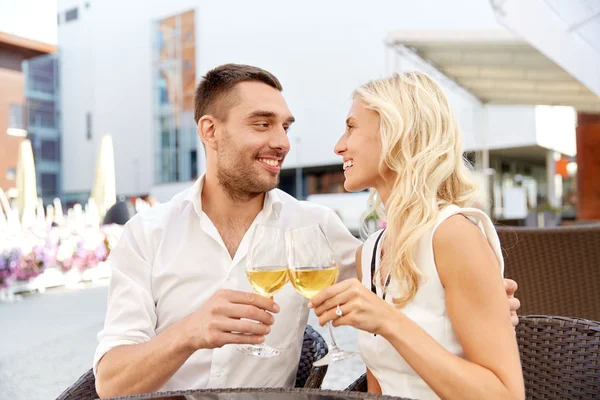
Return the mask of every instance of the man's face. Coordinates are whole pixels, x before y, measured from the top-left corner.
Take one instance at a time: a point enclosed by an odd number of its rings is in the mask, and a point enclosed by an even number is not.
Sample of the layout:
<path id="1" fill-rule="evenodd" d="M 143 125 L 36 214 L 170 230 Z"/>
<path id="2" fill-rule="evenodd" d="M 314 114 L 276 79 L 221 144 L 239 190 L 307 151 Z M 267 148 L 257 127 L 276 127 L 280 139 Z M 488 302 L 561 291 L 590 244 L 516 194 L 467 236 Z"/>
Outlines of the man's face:
<path id="1" fill-rule="evenodd" d="M 225 122 L 218 123 L 216 130 L 217 149 L 216 168 L 218 180 L 233 198 L 241 200 L 252 198 L 278 186 L 281 166 L 285 157 L 289 151 L 290 145 L 286 132 L 294 120 L 281 92 L 263 83 L 255 82 L 243 82 L 236 85 L 235 89 L 233 107 L 229 109 Z"/>

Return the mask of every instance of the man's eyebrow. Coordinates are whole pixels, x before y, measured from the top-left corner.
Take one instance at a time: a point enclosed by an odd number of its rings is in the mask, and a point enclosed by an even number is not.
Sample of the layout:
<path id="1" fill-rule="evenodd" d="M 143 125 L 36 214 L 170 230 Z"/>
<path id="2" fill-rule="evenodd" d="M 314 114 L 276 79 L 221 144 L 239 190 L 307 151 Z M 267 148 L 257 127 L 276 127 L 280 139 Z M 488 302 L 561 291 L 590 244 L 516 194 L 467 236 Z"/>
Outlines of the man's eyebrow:
<path id="1" fill-rule="evenodd" d="M 275 118 L 276 116 L 276 114 L 275 113 L 271 111 L 261 110 L 256 110 L 247 115 L 247 118 L 263 117 L 266 118 Z"/>
<path id="2" fill-rule="evenodd" d="M 257 110 L 248 114 L 246 118 L 250 119 L 259 117 L 268 118 L 272 118 L 270 119 L 276 118 L 276 114 L 275 113 L 271 111 L 261 110 Z M 291 116 L 287 118 L 285 122 L 290 124 L 294 122 L 295 122 L 295 117 Z"/>

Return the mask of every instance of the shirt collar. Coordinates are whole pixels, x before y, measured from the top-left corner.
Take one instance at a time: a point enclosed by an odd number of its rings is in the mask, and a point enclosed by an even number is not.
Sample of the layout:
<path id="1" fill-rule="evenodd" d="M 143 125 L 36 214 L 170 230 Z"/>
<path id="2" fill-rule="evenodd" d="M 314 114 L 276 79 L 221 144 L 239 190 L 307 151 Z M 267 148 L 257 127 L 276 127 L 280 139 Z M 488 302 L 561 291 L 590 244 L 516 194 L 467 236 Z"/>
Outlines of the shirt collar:
<path id="1" fill-rule="evenodd" d="M 278 219 L 280 215 L 283 202 L 280 195 L 277 193 L 277 189 L 273 189 L 266 193 L 266 194 L 263 206 L 263 210 L 268 218 L 273 213 L 276 219 Z M 191 202 L 197 215 L 202 216 L 201 192 L 203 187 L 205 175 L 203 173 L 195 182 L 185 197 L 183 202 Z"/>
<path id="2" fill-rule="evenodd" d="M 263 211 L 264 209 L 269 217 L 273 212 L 275 218 L 279 219 L 283 202 L 280 195 L 278 194 L 277 189 L 273 189 L 268 192 L 265 197 L 265 201 L 263 207 Z"/>

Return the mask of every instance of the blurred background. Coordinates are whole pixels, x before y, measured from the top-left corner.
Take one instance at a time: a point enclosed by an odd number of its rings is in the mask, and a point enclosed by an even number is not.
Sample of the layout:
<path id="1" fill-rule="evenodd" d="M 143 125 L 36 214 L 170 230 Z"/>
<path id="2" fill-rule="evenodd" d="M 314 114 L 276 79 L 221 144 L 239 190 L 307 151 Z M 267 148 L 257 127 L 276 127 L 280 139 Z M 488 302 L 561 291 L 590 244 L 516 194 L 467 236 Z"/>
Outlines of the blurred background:
<path id="1" fill-rule="evenodd" d="M 110 135 L 113 141 L 116 195 L 131 198 L 152 196 L 160 203 L 186 187 L 204 171 L 204 160 L 193 119 L 193 90 L 200 77 L 212 67 L 229 62 L 253 64 L 273 72 L 283 83 L 285 96 L 297 120 L 290 134 L 292 149 L 284 165 L 280 188 L 298 198 L 322 201 L 337 209 L 350 227 L 356 231 L 358 219 L 348 211 L 356 201 L 346 196 L 317 196 L 343 192 L 343 173 L 333 148 L 343 129 L 352 90 L 367 80 L 414 68 L 426 71 L 440 81 L 447 92 L 466 139 L 466 150 L 483 190 L 479 205 L 495 219 L 538 226 L 537 211 L 545 211 L 545 225 L 567 221 L 600 219 L 600 195 L 593 187 L 598 145 L 592 131 L 600 109 L 598 2 L 553 0 L 524 2 L 495 0 L 425 1 L 343 1 L 288 3 L 270 1 L 225 3 L 199 0 L 149 1 L 2 0 L 1 18 L 0 113 L 0 187 L 12 198 L 17 198 L 16 177 L 19 145 L 26 137 L 32 144 L 37 194 L 47 205 L 59 197 L 67 209 L 77 203 L 85 205 L 90 197 L 103 136 Z"/>
<path id="2" fill-rule="evenodd" d="M 441 83 L 449 98 L 465 138 L 466 154 L 482 192 L 477 205 L 502 226 L 549 227 L 600 221 L 600 83 L 600 0 L 377 0 L 283 1 L 137 0 L 0 0 L 0 252 L 0 302 L 0 363 L 0 398 L 48 398 L 56 395 L 91 365 L 96 332 L 100 329 L 104 314 L 105 280 L 110 274 L 101 265 L 118 235 L 120 224 L 137 211 L 168 200 L 204 173 L 204 156 L 193 118 L 193 88 L 207 70 L 224 63 L 252 64 L 271 71 L 282 81 L 285 97 L 297 120 L 290 132 L 292 147 L 283 168 L 280 188 L 299 199 L 321 203 L 334 209 L 358 237 L 369 193 L 344 194 L 341 160 L 332 150 L 342 132 L 353 89 L 370 79 L 414 69 L 427 72 Z M 353 378 L 328 374 L 327 387 L 341 387 Z M 30 294 L 59 286 L 55 292 L 33 298 Z M 347 347 L 354 346 L 354 333 L 348 332 Z M 382 225 L 372 216 L 369 230 Z M 58 347 L 54 352 L 48 349 L 48 339 Z M 65 365 L 55 365 L 58 354 Z"/>

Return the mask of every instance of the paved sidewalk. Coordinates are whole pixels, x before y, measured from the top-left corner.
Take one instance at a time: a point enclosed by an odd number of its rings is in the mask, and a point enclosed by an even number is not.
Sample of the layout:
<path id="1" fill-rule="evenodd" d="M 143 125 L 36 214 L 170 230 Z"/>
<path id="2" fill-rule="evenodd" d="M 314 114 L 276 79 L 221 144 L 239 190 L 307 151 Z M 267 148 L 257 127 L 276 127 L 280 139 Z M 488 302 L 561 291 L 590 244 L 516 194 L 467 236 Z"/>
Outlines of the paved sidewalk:
<path id="1" fill-rule="evenodd" d="M 359 355 L 357 354 L 355 357 L 334 363 L 329 366 L 327 374 L 323 383 L 323 388 L 332 389 L 344 389 L 367 370 Z M 345 350 L 358 352 L 357 345 L 357 331 L 352 328 L 346 327 L 333 328 L 335 340 L 339 347 Z M 317 319 L 312 310 L 309 319 L 309 324 L 314 328 L 329 342 L 328 330 L 327 327 L 319 327 Z"/>
<path id="2" fill-rule="evenodd" d="M 51 290 L 42 295 L 25 296 L 21 302 L 10 304 L 0 304 L 0 321 L 4 321 L 0 329 L 0 398 L 16 400 L 24 399 L 53 399 L 89 368 L 91 364 L 96 344 L 96 334 L 101 329 L 106 305 L 106 287 L 95 287 L 78 290 Z"/>

